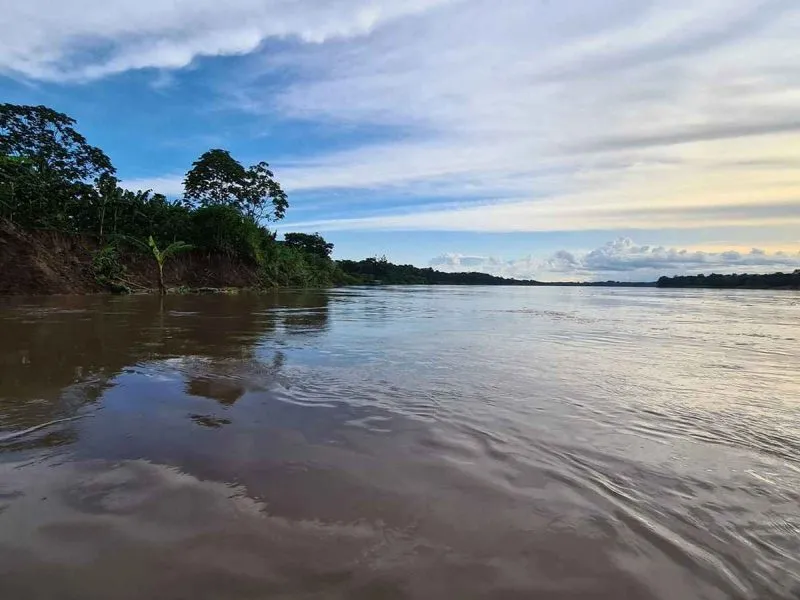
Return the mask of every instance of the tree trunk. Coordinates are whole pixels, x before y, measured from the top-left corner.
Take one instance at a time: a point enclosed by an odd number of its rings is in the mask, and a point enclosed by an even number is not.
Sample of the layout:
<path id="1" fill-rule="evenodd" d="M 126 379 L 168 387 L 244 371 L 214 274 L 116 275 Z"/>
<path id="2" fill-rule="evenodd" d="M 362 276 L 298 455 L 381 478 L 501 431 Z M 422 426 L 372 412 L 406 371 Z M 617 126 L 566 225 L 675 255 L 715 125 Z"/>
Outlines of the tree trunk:
<path id="1" fill-rule="evenodd" d="M 164 284 L 163 275 L 163 265 L 159 263 L 158 266 L 158 286 L 160 295 L 166 295 L 166 288 Z"/>
<path id="2" fill-rule="evenodd" d="M 105 199 L 102 206 L 100 219 L 99 236 L 102 244 L 103 239 L 104 227 L 104 223 L 106 208 L 106 204 Z"/>

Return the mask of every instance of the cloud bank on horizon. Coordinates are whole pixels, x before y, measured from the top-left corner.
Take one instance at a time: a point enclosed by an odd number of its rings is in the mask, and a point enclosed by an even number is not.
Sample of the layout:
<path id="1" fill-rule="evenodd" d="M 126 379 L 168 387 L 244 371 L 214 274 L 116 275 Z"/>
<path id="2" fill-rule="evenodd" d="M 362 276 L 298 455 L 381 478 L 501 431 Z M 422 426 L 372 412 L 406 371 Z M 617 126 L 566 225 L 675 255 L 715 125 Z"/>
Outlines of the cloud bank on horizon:
<path id="1" fill-rule="evenodd" d="M 639 232 L 637 239 L 654 239 L 662 229 L 685 231 L 687 245 L 703 245 L 708 229 L 757 232 L 764 244 L 785 241 L 796 249 L 800 216 L 800 5 L 796 0 L 611 0 L 602 3 L 583 0 L 231 0 L 225 4 L 208 0 L 78 0 L 69 3 L 31 0 L 4 8 L 8 28 L 0 40 L 0 73 L 27 81 L 83 86 L 132 72 L 177 73 L 200 71 L 213 59 L 234 58 L 208 102 L 255 122 L 265 117 L 286 127 L 313 127 L 340 134 L 337 143 L 322 149 L 297 144 L 269 158 L 297 208 L 286 227 L 318 231 L 585 232 Z M 180 194 L 182 168 L 165 166 L 163 171 L 126 181 L 126 185 Z"/>
<path id="2" fill-rule="evenodd" d="M 481 256 L 468 256 L 451 253 L 432 258 L 428 266 L 447 272 L 477 271 L 517 279 L 535 279 L 547 281 L 654 281 L 662 275 L 712 273 L 756 273 L 781 271 L 790 272 L 800 268 L 800 252 L 794 253 L 781 251 L 771 252 L 755 248 L 747 252 L 729 250 L 716 252 L 638 245 L 629 238 L 620 238 L 583 254 L 560 250 L 543 259 L 530 256 L 512 260 Z"/>

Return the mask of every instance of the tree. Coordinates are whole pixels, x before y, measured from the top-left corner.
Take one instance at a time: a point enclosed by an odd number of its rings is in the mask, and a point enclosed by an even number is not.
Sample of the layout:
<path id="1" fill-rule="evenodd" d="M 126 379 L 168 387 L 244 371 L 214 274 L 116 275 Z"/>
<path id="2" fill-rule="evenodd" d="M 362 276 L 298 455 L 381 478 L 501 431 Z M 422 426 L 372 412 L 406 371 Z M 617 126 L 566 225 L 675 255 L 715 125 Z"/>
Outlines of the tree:
<path id="1" fill-rule="evenodd" d="M 26 223 L 32 214 L 36 199 L 40 196 L 39 183 L 36 172 L 31 161 L 25 157 L 0 155 L 0 215 L 12 221 L 21 221 Z"/>
<path id="2" fill-rule="evenodd" d="M 16 218 L 21 224 L 55 226 L 75 231 L 81 220 L 86 220 L 87 203 L 95 201 L 98 194 L 91 184 L 114 175 L 115 170 L 109 158 L 99 148 L 89 145 L 84 137 L 74 129 L 75 121 L 68 116 L 43 106 L 29 106 L 4 103 L 0 105 L 0 155 L 3 165 L 0 171 L 0 187 Z"/>
<path id="3" fill-rule="evenodd" d="M 306 253 L 324 258 L 329 258 L 333 250 L 334 245 L 325 241 L 325 239 L 318 233 L 313 234 L 297 233 L 287 233 L 284 237 L 284 244 L 288 247 L 297 249 Z"/>
<path id="4" fill-rule="evenodd" d="M 160 295 L 166 295 L 166 289 L 163 277 L 163 267 L 167 259 L 178 253 L 191 250 L 192 246 L 181 241 L 173 242 L 162 251 L 158 247 L 152 235 L 148 238 L 148 245 L 151 250 L 158 267 L 158 286 Z"/>
<path id="5" fill-rule="evenodd" d="M 44 106 L 31 106 L 2 103 L 0 107 L 0 155 L 29 158 L 38 172 L 42 174 L 51 173 L 68 183 L 88 182 L 97 178 L 104 174 L 112 175 L 116 172 L 108 156 L 99 148 L 89 145 L 84 137 L 74 129 L 75 121 L 66 115 Z"/>
<path id="6" fill-rule="evenodd" d="M 193 165 L 184 180 L 185 200 L 204 207 L 216 205 L 231 206 L 253 220 L 264 219 L 276 221 L 283 218 L 288 207 L 288 199 L 266 162 L 260 162 L 247 168 L 232 157 L 228 151 L 220 149 L 212 149 L 203 154 Z"/>
<path id="7" fill-rule="evenodd" d="M 97 185 L 97 190 L 99 230 L 97 230 L 102 241 L 104 234 L 104 229 L 107 210 L 110 207 L 115 207 L 122 199 L 124 195 L 124 191 L 118 185 L 119 181 L 112 175 L 104 174 L 98 178 Z"/>

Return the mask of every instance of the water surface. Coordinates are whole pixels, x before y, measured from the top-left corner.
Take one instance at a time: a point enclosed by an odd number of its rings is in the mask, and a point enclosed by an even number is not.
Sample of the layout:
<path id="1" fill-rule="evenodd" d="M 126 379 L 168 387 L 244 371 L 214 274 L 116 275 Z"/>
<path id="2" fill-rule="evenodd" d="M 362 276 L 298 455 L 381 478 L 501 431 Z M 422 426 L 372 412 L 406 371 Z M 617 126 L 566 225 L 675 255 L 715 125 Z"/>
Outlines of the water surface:
<path id="1" fill-rule="evenodd" d="M 700 599 L 800 598 L 800 293 L 567 288 L 408 288 L 279 293 L 264 296 L 140 297 L 64 297 L 0 300 L 0 598 L 75 599 L 405 598 Z"/>

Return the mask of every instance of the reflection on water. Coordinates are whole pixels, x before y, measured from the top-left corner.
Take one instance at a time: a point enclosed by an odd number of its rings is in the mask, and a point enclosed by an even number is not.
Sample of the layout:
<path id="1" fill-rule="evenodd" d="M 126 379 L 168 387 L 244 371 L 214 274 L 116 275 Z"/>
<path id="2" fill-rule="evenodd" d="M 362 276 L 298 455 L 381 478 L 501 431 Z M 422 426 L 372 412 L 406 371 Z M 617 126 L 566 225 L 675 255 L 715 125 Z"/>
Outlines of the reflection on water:
<path id="1" fill-rule="evenodd" d="M 800 598 L 800 375 L 800 296 L 790 293 L 652 290 L 646 289 L 395 288 L 237 296 L 9 299 L 0 304 L 0 598 L 637 598 Z"/>

